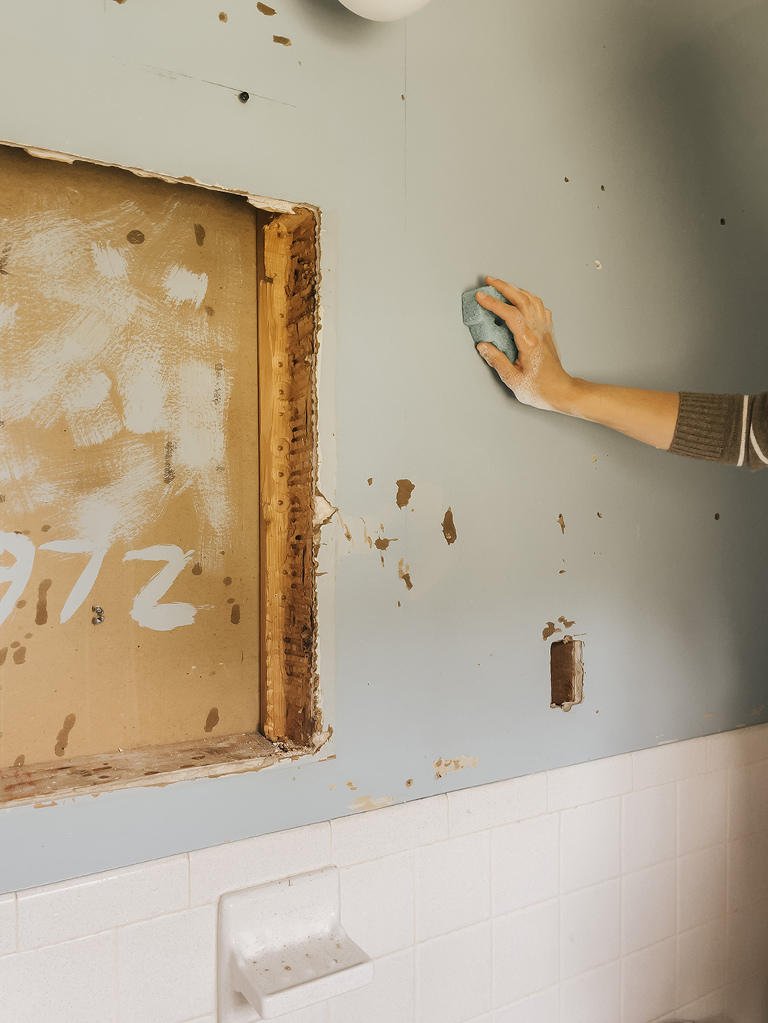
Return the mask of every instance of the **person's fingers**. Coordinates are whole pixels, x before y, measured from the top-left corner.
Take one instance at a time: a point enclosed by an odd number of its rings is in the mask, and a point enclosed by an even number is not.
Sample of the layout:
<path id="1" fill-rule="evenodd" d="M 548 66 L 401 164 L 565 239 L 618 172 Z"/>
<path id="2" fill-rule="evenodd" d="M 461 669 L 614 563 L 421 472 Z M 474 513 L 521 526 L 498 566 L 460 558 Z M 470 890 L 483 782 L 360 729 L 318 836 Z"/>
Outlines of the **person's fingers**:
<path id="1" fill-rule="evenodd" d="M 514 305 L 527 304 L 530 297 L 527 292 L 504 281 L 490 276 L 486 276 L 486 283 L 494 287 L 510 302 Z"/>
<path id="2" fill-rule="evenodd" d="M 523 372 L 516 366 L 500 351 L 491 343 L 484 342 L 477 346 L 477 351 L 486 362 L 490 366 L 495 370 L 506 385 L 512 389 L 523 379 Z"/>
<path id="3" fill-rule="evenodd" d="M 524 315 L 518 307 L 507 302 L 503 302 L 488 295 L 484 292 L 478 291 L 476 294 L 476 299 L 478 303 L 498 317 L 504 320 L 513 332 L 513 333 L 520 332 L 525 329 L 525 319 Z"/>

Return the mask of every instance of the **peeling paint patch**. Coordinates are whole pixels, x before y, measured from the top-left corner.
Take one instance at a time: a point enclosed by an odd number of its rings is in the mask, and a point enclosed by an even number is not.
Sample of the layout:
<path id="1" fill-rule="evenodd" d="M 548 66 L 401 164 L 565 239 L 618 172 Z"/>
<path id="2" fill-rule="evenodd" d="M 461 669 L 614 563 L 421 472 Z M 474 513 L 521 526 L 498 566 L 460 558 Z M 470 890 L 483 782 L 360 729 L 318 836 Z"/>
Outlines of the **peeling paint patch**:
<path id="1" fill-rule="evenodd" d="M 446 512 L 442 524 L 442 531 L 447 543 L 450 545 L 456 541 L 457 537 L 457 533 L 451 507 L 449 507 Z"/>
<path id="2" fill-rule="evenodd" d="M 357 798 L 353 803 L 348 806 L 348 809 L 355 811 L 364 811 L 382 808 L 390 805 L 395 802 L 395 798 L 391 796 L 373 798 L 369 795 L 365 795 Z"/>
<path id="3" fill-rule="evenodd" d="M 547 622 L 545 627 L 542 631 L 542 637 L 543 641 L 547 641 L 552 635 L 556 633 L 560 633 L 562 630 L 556 626 L 554 622 Z"/>
<path id="4" fill-rule="evenodd" d="M 407 506 L 414 490 L 415 486 L 412 482 L 406 479 L 396 480 L 397 489 L 396 502 L 398 507 L 402 508 Z"/>
<path id="5" fill-rule="evenodd" d="M 561 528 L 563 535 L 565 532 L 565 522 L 562 513 L 560 513 L 558 517 L 557 521 Z"/>
<path id="6" fill-rule="evenodd" d="M 377 539 L 373 542 L 378 550 L 382 551 L 386 551 L 391 542 L 396 542 L 399 538 L 390 538 L 382 537 Z"/>
<path id="7" fill-rule="evenodd" d="M 290 38 L 282 36 L 273 35 L 273 42 L 287 47 L 292 45 Z"/>
<path id="8" fill-rule="evenodd" d="M 257 2 L 256 6 L 258 11 L 263 14 L 267 16 L 274 16 L 276 13 L 275 9 L 272 8 L 261 2 Z"/>
<path id="9" fill-rule="evenodd" d="M 473 768 L 479 765 L 479 758 L 463 755 L 459 757 L 448 759 L 441 758 L 432 763 L 435 770 L 435 779 L 439 780 L 448 774 L 457 772 L 466 768 Z"/>
<path id="10" fill-rule="evenodd" d="M 410 577 L 410 566 L 405 563 L 404 558 L 401 558 L 399 562 L 398 574 L 400 579 L 404 581 L 407 589 L 409 591 L 414 587 Z"/>
<path id="11" fill-rule="evenodd" d="M 567 620 L 563 615 L 557 619 L 566 629 L 570 629 L 575 625 L 575 621 L 571 621 Z"/>
<path id="12" fill-rule="evenodd" d="M 346 782 L 347 787 L 351 790 L 353 791 L 357 791 L 357 787 L 351 780 Z"/>

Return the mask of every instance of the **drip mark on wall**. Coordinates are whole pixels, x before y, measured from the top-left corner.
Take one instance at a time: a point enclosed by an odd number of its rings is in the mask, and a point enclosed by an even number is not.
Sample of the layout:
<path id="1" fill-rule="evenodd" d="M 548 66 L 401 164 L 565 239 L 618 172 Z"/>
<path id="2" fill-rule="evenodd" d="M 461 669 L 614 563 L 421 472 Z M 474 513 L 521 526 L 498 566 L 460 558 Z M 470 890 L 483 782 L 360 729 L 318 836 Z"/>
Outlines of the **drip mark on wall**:
<path id="1" fill-rule="evenodd" d="M 62 728 L 58 734 L 54 752 L 57 757 L 62 757 L 68 745 L 70 733 L 75 725 L 76 719 L 75 714 L 68 714 L 65 718 Z"/>
<path id="2" fill-rule="evenodd" d="M 396 480 L 397 489 L 396 502 L 398 507 L 401 508 L 408 506 L 410 499 L 416 486 L 407 479 Z"/>
<path id="3" fill-rule="evenodd" d="M 450 545 L 456 541 L 457 537 L 457 532 L 455 526 L 453 515 L 451 507 L 449 507 L 446 512 L 442 524 L 442 531 L 447 543 Z"/>
<path id="4" fill-rule="evenodd" d="M 47 594 L 52 584 L 52 579 L 48 578 L 41 581 L 38 588 L 38 597 L 36 611 L 35 624 L 39 626 L 47 624 L 48 619 Z"/>

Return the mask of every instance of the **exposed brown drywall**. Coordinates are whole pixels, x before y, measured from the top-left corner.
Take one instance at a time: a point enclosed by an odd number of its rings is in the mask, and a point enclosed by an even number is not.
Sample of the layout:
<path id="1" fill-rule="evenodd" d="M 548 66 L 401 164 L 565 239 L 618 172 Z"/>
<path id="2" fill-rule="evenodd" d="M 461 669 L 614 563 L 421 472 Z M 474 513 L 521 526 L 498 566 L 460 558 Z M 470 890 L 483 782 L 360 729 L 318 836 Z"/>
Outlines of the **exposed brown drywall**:
<path id="1" fill-rule="evenodd" d="M 401 508 L 408 506 L 410 499 L 416 486 L 410 480 L 404 479 L 396 480 L 397 489 L 396 502 L 398 507 Z"/>
<path id="2" fill-rule="evenodd" d="M 446 512 L 442 524 L 442 531 L 447 543 L 450 545 L 456 541 L 457 535 L 454 519 L 451 507 L 449 507 Z"/>
<path id="3" fill-rule="evenodd" d="M 550 649 L 551 695 L 551 707 L 569 711 L 572 706 L 583 701 L 583 684 L 584 668 L 582 658 L 582 642 L 567 636 L 562 640 L 553 642 Z"/>
<path id="4" fill-rule="evenodd" d="M 314 664 L 315 654 L 315 556 L 313 524 L 313 497 L 315 484 L 314 367 L 316 324 L 316 218 L 308 211 L 269 218 L 261 216 L 263 246 L 259 261 L 259 323 L 263 613 L 262 618 L 262 728 L 268 739 L 308 744 L 317 725 Z"/>

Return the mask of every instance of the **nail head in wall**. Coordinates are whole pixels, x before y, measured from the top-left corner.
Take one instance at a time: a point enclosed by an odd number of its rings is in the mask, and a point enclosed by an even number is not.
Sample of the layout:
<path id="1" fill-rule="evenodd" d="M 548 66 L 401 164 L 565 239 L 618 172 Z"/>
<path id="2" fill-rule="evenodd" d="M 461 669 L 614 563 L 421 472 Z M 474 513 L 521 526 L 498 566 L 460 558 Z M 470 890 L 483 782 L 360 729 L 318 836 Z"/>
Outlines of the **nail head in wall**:
<path id="1" fill-rule="evenodd" d="M 250 98 L 249 92 L 245 91 L 241 91 L 238 95 L 239 101 L 244 104 L 248 102 Z"/>
<path id="2" fill-rule="evenodd" d="M 561 640 L 551 643 L 550 652 L 551 708 L 559 708 L 567 712 L 573 705 L 583 702 L 583 683 L 584 669 L 582 657 L 583 644 L 581 640 L 576 640 L 567 635 Z"/>
<path id="3" fill-rule="evenodd" d="M 267 16 L 274 16 L 276 13 L 275 9 L 272 8 L 261 2 L 257 2 L 257 10 L 261 13 Z"/>
<path id="4" fill-rule="evenodd" d="M 277 35 L 273 35 L 273 42 L 288 47 L 292 45 L 291 39 L 287 37 Z"/>

